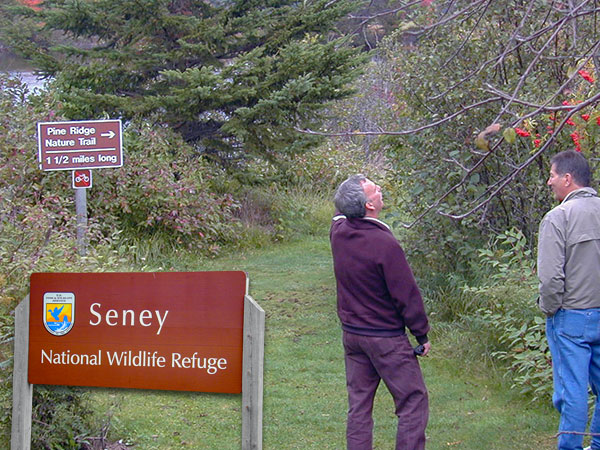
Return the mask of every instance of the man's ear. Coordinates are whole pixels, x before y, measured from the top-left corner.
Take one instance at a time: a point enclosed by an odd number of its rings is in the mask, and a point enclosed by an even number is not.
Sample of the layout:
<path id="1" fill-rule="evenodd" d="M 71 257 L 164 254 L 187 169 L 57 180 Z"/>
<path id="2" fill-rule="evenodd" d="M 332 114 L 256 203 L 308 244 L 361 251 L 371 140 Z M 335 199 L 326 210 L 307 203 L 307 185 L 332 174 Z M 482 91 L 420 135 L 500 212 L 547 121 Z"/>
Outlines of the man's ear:
<path id="1" fill-rule="evenodd" d="M 565 181 L 565 186 L 570 186 L 573 182 L 573 178 L 571 174 L 569 173 L 565 173 L 564 177 Z"/>
<path id="2" fill-rule="evenodd" d="M 372 202 L 369 201 L 365 203 L 365 208 L 368 210 L 373 210 L 375 209 Z"/>

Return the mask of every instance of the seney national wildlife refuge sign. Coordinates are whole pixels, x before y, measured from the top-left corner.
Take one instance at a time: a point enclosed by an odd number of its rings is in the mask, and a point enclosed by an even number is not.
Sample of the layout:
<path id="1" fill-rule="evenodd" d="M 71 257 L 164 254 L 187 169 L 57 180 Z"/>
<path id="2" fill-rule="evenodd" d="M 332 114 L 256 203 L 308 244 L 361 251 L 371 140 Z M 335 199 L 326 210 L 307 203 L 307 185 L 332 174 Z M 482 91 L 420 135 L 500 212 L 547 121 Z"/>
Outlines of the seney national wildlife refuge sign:
<path id="1" fill-rule="evenodd" d="M 29 383 L 38 384 L 113 387 L 230 393 L 240 393 L 242 389 L 242 368 L 244 297 L 247 293 L 247 278 L 245 272 L 120 273 L 36 273 L 31 275 L 30 298 L 29 360 Z"/>

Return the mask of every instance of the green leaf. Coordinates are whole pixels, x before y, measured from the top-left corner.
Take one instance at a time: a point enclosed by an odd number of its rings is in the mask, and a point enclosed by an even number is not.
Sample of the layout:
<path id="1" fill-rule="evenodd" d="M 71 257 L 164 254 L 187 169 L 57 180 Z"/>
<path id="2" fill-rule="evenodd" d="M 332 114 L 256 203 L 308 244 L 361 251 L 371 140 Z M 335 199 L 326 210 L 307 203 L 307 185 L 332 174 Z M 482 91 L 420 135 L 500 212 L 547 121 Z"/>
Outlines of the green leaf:
<path id="1" fill-rule="evenodd" d="M 503 132 L 503 136 L 506 142 L 510 144 L 514 144 L 516 140 L 516 131 L 512 128 L 506 128 Z"/>
<path id="2" fill-rule="evenodd" d="M 489 143 L 485 138 L 478 136 L 475 140 L 475 145 L 479 148 L 483 150 L 489 151 Z"/>

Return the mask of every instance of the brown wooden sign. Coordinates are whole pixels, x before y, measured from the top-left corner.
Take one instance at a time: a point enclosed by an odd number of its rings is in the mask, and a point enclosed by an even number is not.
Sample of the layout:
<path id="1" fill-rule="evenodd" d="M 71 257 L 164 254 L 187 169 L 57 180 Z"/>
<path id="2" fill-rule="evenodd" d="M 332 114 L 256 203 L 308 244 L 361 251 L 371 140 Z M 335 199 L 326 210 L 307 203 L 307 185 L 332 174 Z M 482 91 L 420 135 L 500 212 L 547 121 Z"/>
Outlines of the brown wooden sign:
<path id="1" fill-rule="evenodd" d="M 243 271 L 223 272 L 129 273 L 36 273 L 31 275 L 29 334 L 29 384 L 43 384 L 133 388 L 232 393 L 241 393 L 244 297 L 247 293 L 247 277 Z"/>
<path id="2" fill-rule="evenodd" d="M 40 168 L 45 171 L 85 169 L 112 168 L 121 167 L 123 163 L 122 140 L 122 125 L 120 120 L 94 120 L 90 121 L 52 122 L 38 122 L 38 156 Z"/>

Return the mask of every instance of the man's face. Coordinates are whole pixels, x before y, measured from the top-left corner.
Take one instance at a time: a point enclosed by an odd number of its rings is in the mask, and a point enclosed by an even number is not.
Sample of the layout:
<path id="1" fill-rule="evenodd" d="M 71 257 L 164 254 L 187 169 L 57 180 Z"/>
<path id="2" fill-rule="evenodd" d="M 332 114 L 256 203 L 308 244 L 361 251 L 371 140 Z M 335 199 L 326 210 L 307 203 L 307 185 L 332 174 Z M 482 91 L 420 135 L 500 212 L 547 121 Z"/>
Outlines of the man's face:
<path id="1" fill-rule="evenodd" d="M 369 179 L 366 179 L 362 184 L 363 189 L 367 200 L 367 215 L 370 215 L 376 218 L 383 207 L 383 203 L 381 191 L 381 188 Z M 368 208 L 370 204 L 371 208 Z"/>
<path id="2" fill-rule="evenodd" d="M 566 174 L 560 175 L 556 172 L 555 164 L 551 165 L 550 175 L 547 184 L 551 189 L 556 199 L 561 203 L 569 192 L 566 178 Z"/>

